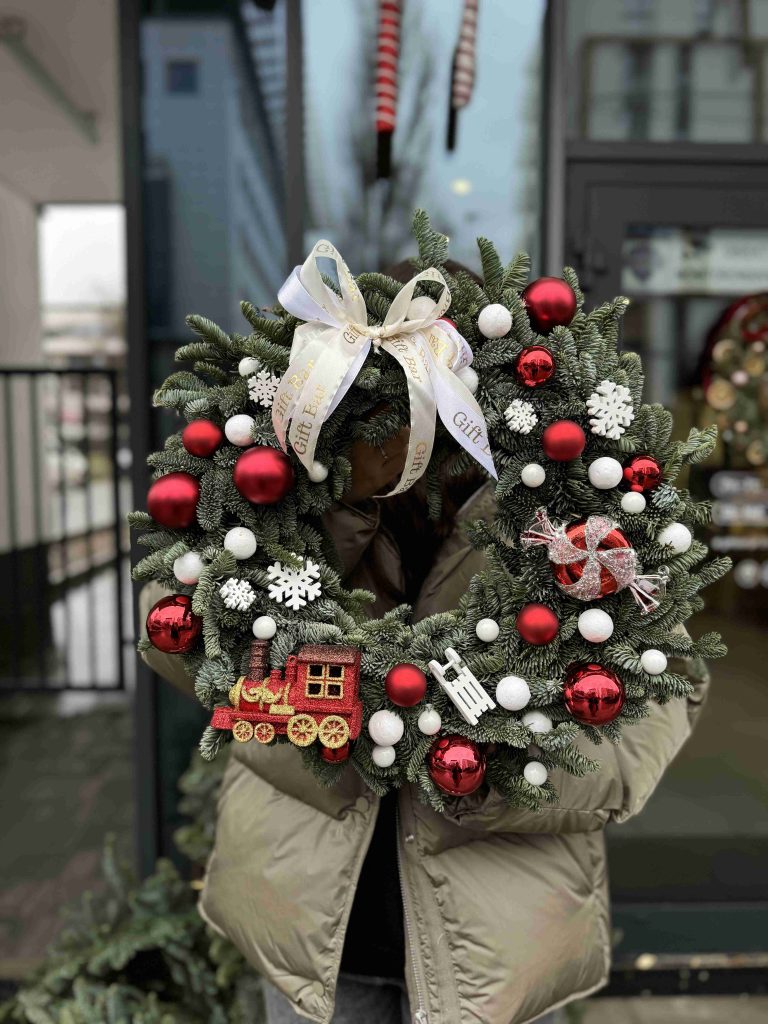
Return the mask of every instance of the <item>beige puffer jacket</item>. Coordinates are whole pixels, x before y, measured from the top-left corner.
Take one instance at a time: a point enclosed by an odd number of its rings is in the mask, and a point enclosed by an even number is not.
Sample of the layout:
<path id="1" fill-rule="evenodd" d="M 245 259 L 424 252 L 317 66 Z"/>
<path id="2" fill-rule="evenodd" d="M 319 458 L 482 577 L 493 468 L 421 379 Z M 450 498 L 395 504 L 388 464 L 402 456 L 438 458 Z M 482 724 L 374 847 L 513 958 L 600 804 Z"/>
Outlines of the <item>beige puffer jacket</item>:
<path id="1" fill-rule="evenodd" d="M 708 682 L 700 672 L 694 699 L 655 707 L 650 717 L 625 730 L 621 746 L 582 744 L 602 764 L 601 771 L 582 779 L 556 773 L 559 804 L 536 813 L 510 807 L 488 790 L 456 801 L 447 814 L 438 814 L 420 802 L 412 786 L 400 790 L 398 819 L 400 870 L 406 930 L 406 978 L 414 1023 L 428 1024 L 520 1024 L 597 989 L 607 981 L 610 959 L 610 930 L 603 829 L 608 820 L 623 821 L 640 810 L 686 739 Z M 268 749 L 253 742 L 234 745 L 221 791 L 215 848 L 209 862 L 199 909 L 212 926 L 229 937 L 254 967 L 286 994 L 298 1012 L 318 1024 L 330 1023 L 347 921 L 377 815 L 378 799 L 351 768 L 337 789 L 322 788 L 302 766 L 299 753 L 287 744 Z M 398 551 L 378 525 L 377 516 L 342 506 L 329 523 L 352 584 L 394 594 L 402 583 Z M 448 540 L 423 588 L 414 613 L 419 617 L 456 606 L 472 575 L 482 567 L 482 554 L 472 550 L 458 527 Z M 191 685 L 173 656 L 152 652 L 146 660 L 162 675 L 189 689 Z M 493 515 L 493 496 L 484 489 L 465 505 L 463 519 Z M 149 586 L 142 597 L 147 608 L 159 594 Z"/>

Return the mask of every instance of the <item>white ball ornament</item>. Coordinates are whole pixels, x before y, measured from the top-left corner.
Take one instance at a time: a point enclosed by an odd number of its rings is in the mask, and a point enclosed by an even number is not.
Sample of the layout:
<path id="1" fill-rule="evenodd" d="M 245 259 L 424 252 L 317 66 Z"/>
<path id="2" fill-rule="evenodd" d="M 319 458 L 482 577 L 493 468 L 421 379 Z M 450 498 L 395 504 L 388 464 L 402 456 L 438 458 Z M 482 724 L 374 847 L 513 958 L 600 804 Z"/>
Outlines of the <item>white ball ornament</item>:
<path id="1" fill-rule="evenodd" d="M 467 388 L 472 394 L 476 394 L 479 383 L 479 377 L 475 370 L 470 366 L 463 366 L 455 373 L 458 378 Z"/>
<path id="2" fill-rule="evenodd" d="M 543 484 L 546 478 L 546 473 L 544 468 L 538 463 L 530 463 L 523 467 L 521 474 L 521 480 L 524 485 L 530 488 L 538 488 Z"/>
<path id="3" fill-rule="evenodd" d="M 383 768 L 391 767 L 395 760 L 396 756 L 396 752 L 394 746 L 390 745 L 375 745 L 372 749 L 372 758 L 374 762 L 378 767 Z"/>
<path id="4" fill-rule="evenodd" d="M 261 367 L 259 360 L 253 357 L 245 357 L 238 363 L 238 371 L 241 376 L 248 377 L 257 372 Z"/>
<path id="5" fill-rule="evenodd" d="M 497 703 L 506 710 L 513 711 L 519 711 L 529 703 L 531 695 L 529 684 L 521 677 L 511 675 L 502 678 L 497 684 L 495 694 Z"/>
<path id="6" fill-rule="evenodd" d="M 263 640 L 270 640 L 275 636 L 277 629 L 277 624 L 275 619 L 269 615 L 264 615 L 255 619 L 252 626 L 252 631 L 256 639 Z"/>
<path id="7" fill-rule="evenodd" d="M 368 724 L 368 731 L 371 738 L 375 743 L 381 746 L 392 746 L 400 741 L 404 732 L 404 723 L 400 716 L 389 709 L 383 709 L 374 713 L 371 717 Z"/>
<path id="8" fill-rule="evenodd" d="M 547 769 L 541 762 L 535 761 L 530 761 L 524 766 L 523 773 L 525 780 L 530 784 L 534 786 L 541 786 L 547 781 L 548 775 Z"/>
<path id="9" fill-rule="evenodd" d="M 670 547 L 675 555 L 681 554 L 685 552 L 690 548 L 693 538 L 690 530 L 683 524 L 678 522 L 674 522 L 663 528 L 657 536 L 657 542 L 662 546 Z"/>
<path id="10" fill-rule="evenodd" d="M 487 338 L 500 338 L 508 334 L 511 329 L 513 321 L 511 312 L 504 306 L 497 303 L 487 305 L 481 311 L 478 318 L 478 327 L 482 335 Z"/>
<path id="11" fill-rule="evenodd" d="M 328 477 L 329 471 L 325 465 L 318 461 L 314 461 L 308 471 L 308 476 L 311 482 L 318 483 L 325 481 Z"/>
<path id="12" fill-rule="evenodd" d="M 228 531 L 224 538 L 223 547 L 233 555 L 237 560 L 248 559 L 253 555 L 257 549 L 257 540 L 255 534 L 250 529 L 243 527 L 234 527 Z"/>
<path id="13" fill-rule="evenodd" d="M 204 567 L 203 561 L 198 552 L 193 551 L 189 551 L 175 559 L 173 565 L 173 571 L 176 578 L 183 584 L 192 585 L 197 583 Z"/>
<path id="14" fill-rule="evenodd" d="M 442 720 L 438 711 L 429 705 L 421 712 L 417 721 L 417 725 L 420 732 L 424 735 L 430 736 L 435 735 L 440 731 L 442 724 Z"/>
<path id="15" fill-rule="evenodd" d="M 251 432 L 255 422 L 253 418 L 246 414 L 239 414 L 229 418 L 225 424 L 224 431 L 227 438 L 232 444 L 243 447 L 249 446 L 254 443 Z"/>
<path id="16" fill-rule="evenodd" d="M 550 732 L 553 727 L 551 719 L 541 711 L 533 710 L 524 715 L 522 719 L 522 724 L 531 730 L 535 734 L 544 734 Z"/>
<path id="17" fill-rule="evenodd" d="M 579 615 L 578 622 L 578 630 L 582 637 L 592 643 L 600 643 L 610 638 L 614 630 L 614 623 L 610 615 L 602 609 L 592 608 L 586 610 Z"/>
<path id="18" fill-rule="evenodd" d="M 477 622 L 475 629 L 476 634 L 480 640 L 487 643 L 495 641 L 499 635 L 500 629 L 498 624 L 493 618 L 483 618 Z"/>
<path id="19" fill-rule="evenodd" d="M 603 456 L 592 462 L 588 469 L 588 477 L 591 484 L 598 489 L 611 489 L 617 486 L 623 479 L 623 467 L 621 463 L 609 456 Z"/>
<path id="20" fill-rule="evenodd" d="M 412 300 L 409 304 L 407 311 L 407 320 L 419 320 L 433 315 L 435 308 L 435 302 L 427 296 L 420 296 Z"/>
<path id="21" fill-rule="evenodd" d="M 644 494 L 639 492 L 629 491 L 622 496 L 621 503 L 621 507 L 626 513 L 635 515 L 643 512 L 646 508 L 647 502 Z"/>
<path id="22" fill-rule="evenodd" d="M 661 674 L 666 670 L 668 662 L 666 657 L 663 652 L 657 649 L 649 649 L 641 653 L 640 660 L 641 666 L 646 673 L 650 675 L 657 675 Z"/>

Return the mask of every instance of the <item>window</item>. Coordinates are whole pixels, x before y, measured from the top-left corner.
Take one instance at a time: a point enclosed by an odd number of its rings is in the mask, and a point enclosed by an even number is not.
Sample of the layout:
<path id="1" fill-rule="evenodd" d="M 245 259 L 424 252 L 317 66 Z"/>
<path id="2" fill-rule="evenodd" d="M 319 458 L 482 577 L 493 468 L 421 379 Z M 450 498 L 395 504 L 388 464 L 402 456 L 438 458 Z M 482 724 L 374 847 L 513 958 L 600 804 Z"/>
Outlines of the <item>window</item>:
<path id="1" fill-rule="evenodd" d="M 166 91 L 172 93 L 195 94 L 198 90 L 198 64 L 196 60 L 188 59 L 181 60 L 169 60 L 166 65 Z"/>
<path id="2" fill-rule="evenodd" d="M 314 663 L 308 666 L 306 688 L 306 697 L 334 699 L 343 699 L 344 667 L 339 665 L 329 665 Z"/>

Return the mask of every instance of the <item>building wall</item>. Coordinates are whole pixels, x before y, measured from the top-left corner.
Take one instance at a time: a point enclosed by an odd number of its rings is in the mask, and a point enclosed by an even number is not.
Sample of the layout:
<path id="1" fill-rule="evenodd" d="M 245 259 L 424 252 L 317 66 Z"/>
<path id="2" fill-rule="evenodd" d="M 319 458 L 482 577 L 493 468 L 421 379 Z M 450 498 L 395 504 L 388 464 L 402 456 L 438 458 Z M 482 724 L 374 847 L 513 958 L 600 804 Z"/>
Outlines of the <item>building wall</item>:
<path id="1" fill-rule="evenodd" d="M 243 330 L 244 324 L 238 307 L 242 298 L 261 304 L 272 301 L 284 273 L 285 250 L 278 188 L 270 173 L 271 160 L 266 125 L 253 99 L 254 80 L 249 78 L 231 21 L 216 17 L 203 19 L 156 18 L 144 21 L 142 44 L 144 64 L 144 119 L 147 154 L 154 194 L 162 208 L 147 223 L 151 268 L 161 261 L 168 295 L 166 323 L 151 323 L 151 328 L 169 338 L 185 334 L 184 317 L 191 312 L 202 313 L 228 330 Z M 172 62 L 192 62 L 196 68 L 194 87 L 187 92 L 168 88 Z"/>
<path id="2" fill-rule="evenodd" d="M 41 357 L 41 341 L 38 276 L 37 225 L 37 210 L 32 202 L 12 191 L 0 181 L 0 364 L 4 366 L 39 364 Z"/>

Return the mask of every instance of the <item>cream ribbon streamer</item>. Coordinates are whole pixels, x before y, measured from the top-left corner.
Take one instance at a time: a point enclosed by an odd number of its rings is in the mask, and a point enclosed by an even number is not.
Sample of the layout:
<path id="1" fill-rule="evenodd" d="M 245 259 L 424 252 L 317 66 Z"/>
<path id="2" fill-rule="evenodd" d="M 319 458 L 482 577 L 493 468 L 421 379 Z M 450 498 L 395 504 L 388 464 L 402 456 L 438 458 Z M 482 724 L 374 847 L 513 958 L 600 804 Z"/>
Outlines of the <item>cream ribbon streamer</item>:
<path id="1" fill-rule="evenodd" d="M 322 424 L 332 415 L 359 373 L 372 346 L 379 347 L 396 359 L 406 375 L 410 405 L 410 434 L 404 472 L 390 494 L 406 491 L 425 471 L 433 449 L 436 412 L 451 434 L 493 478 L 497 477 L 489 445 L 486 422 L 479 404 L 455 372 L 472 362 L 472 351 L 464 338 L 448 323 L 440 319 L 450 306 L 450 293 L 442 275 L 432 267 L 418 274 L 400 290 L 390 306 L 382 326 L 368 326 L 366 303 L 344 260 L 331 242 L 319 240 L 301 267 L 296 267 L 277 294 L 282 307 L 303 322 L 295 329 L 289 365 L 273 400 L 272 417 L 277 438 L 284 451 L 289 443 L 307 470 L 312 466 Z M 419 281 L 437 281 L 443 288 L 429 315 L 408 320 L 407 312 Z M 337 295 L 323 280 L 316 260 L 325 256 L 335 263 L 342 296 Z"/>

